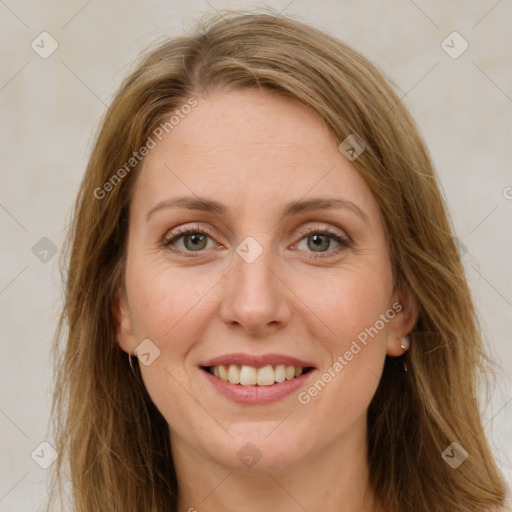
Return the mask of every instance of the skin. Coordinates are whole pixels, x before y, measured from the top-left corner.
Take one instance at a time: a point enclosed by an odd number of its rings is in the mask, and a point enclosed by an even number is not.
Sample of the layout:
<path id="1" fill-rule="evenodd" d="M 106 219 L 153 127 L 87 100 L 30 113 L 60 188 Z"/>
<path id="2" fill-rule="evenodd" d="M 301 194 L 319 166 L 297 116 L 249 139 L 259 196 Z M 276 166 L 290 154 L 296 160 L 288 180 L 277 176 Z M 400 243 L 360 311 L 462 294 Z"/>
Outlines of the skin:
<path id="1" fill-rule="evenodd" d="M 246 90 L 210 93 L 147 155 L 136 183 L 130 211 L 125 283 L 118 290 L 114 306 L 119 345 L 131 355 L 143 339 L 150 339 L 161 353 L 148 367 L 140 363 L 143 380 L 152 399 L 168 423 L 179 488 L 179 510 L 218 511 L 381 511 L 367 482 L 366 441 L 366 413 L 381 376 L 385 355 L 402 356 L 401 344 L 417 318 L 414 300 L 394 285 L 382 219 L 374 197 L 349 160 L 338 149 L 338 145 L 318 115 L 297 102 L 264 91 Z M 296 393 L 267 405 L 244 405 L 230 401 L 215 390 L 199 366 L 213 357 L 236 352 L 255 354 L 282 353 L 315 363 L 315 381 L 350 348 L 352 341 L 397 302 L 404 307 L 306 406 L 298 402 Z M 315 197 L 342 198 L 355 204 L 367 215 L 367 222 L 348 209 L 322 209 L 282 218 L 280 211 L 288 202 Z M 174 207 L 158 209 L 147 219 L 148 212 L 163 200 L 182 195 L 208 197 L 226 205 L 226 215 Z M 171 238 L 177 226 L 212 228 L 205 244 L 177 238 L 173 246 L 183 254 L 173 253 L 162 241 Z M 325 236 L 317 247 L 301 229 L 321 227 L 350 240 L 351 247 L 344 246 Z M 248 236 L 253 237 L 264 251 L 250 264 L 238 255 L 235 249 Z M 243 466 L 236 453 L 250 441 L 262 457 L 253 467 Z"/>

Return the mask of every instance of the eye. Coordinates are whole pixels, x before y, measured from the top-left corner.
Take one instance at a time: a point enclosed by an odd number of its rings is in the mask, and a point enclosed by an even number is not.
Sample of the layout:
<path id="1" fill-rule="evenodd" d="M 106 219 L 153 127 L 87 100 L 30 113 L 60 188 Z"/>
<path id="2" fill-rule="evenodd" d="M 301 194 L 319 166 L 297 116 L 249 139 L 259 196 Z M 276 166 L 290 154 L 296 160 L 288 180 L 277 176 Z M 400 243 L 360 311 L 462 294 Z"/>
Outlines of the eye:
<path id="1" fill-rule="evenodd" d="M 172 251 L 179 254 L 183 254 L 188 257 L 195 257 L 192 255 L 186 253 L 199 252 L 206 248 L 212 248 L 207 246 L 208 239 L 212 233 L 210 230 L 197 226 L 186 226 L 188 227 L 178 228 L 172 233 L 170 238 L 165 238 L 163 241 L 163 246 L 168 248 Z M 184 248 L 178 248 L 175 246 L 180 239 L 184 239 L 182 241 Z"/>
<path id="2" fill-rule="evenodd" d="M 329 229 L 320 229 L 320 227 L 310 228 L 300 233 L 303 237 L 296 246 L 300 249 L 301 242 L 305 241 L 306 251 L 316 253 L 329 253 L 325 256 L 319 256 L 322 257 L 328 257 L 338 253 L 351 246 L 348 239 Z M 330 250 L 333 239 L 338 246 Z M 313 258 L 317 258 L 316 254 Z"/>

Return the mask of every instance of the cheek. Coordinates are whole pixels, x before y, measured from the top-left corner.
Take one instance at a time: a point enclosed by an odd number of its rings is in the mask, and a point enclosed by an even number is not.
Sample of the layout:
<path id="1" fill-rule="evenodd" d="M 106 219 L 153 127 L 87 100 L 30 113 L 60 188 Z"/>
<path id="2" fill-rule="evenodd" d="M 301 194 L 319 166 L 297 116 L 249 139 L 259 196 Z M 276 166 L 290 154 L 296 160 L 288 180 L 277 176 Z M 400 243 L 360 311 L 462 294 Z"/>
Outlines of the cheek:
<path id="1" fill-rule="evenodd" d="M 302 276 L 297 280 L 295 289 L 310 310 L 309 315 L 305 308 L 303 314 L 312 319 L 314 314 L 317 318 L 318 327 L 324 335 L 325 342 L 331 353 L 337 355 L 349 349 L 351 341 L 356 339 L 360 334 L 364 340 L 364 333 L 378 322 L 377 327 L 380 334 L 385 332 L 387 323 L 382 324 L 379 320 L 391 306 L 390 300 L 392 293 L 392 278 L 390 268 L 382 264 L 368 265 L 348 265 L 342 269 L 327 272 L 323 275 Z"/>
<path id="2" fill-rule="evenodd" d="M 193 271 L 177 268 L 172 269 L 163 261 L 153 262 L 150 257 L 146 262 L 133 260 L 132 265 L 128 265 L 126 275 L 128 293 L 131 297 L 130 304 L 133 322 L 134 335 L 139 339 L 149 338 L 155 341 L 161 350 L 166 350 L 170 339 L 173 343 L 173 349 L 180 351 L 180 345 L 187 346 L 187 339 L 195 330 L 209 292 L 215 284 L 215 276 L 203 273 L 199 270 Z"/>
<path id="3" fill-rule="evenodd" d="M 304 309 L 302 313 L 310 318 L 311 335 L 315 337 L 318 350 L 323 352 L 325 363 L 315 382 L 299 399 L 303 405 L 312 404 L 319 415 L 336 419 L 334 430 L 364 413 L 378 385 L 386 353 L 387 327 L 396 314 L 390 303 L 392 288 L 391 271 L 384 266 L 368 266 L 356 268 L 355 266 L 333 276 L 314 282 L 304 278 L 301 293 L 310 297 L 308 304 L 310 311 Z"/>
<path id="4" fill-rule="evenodd" d="M 197 369 L 188 367 L 188 356 L 201 335 L 206 317 L 204 313 L 209 291 L 215 283 L 215 279 L 204 279 L 178 268 L 171 269 L 163 266 L 161 262 L 138 264 L 134 260 L 132 268 L 127 267 L 127 288 L 131 286 L 131 306 L 134 334 L 137 340 L 150 339 L 158 348 L 158 356 L 148 365 L 140 364 L 141 374 L 146 388 L 154 404 L 170 425 L 184 436 L 188 430 L 181 420 L 176 420 L 177 411 L 179 416 L 195 406 L 188 391 L 192 388 L 194 378 L 189 371 Z"/>

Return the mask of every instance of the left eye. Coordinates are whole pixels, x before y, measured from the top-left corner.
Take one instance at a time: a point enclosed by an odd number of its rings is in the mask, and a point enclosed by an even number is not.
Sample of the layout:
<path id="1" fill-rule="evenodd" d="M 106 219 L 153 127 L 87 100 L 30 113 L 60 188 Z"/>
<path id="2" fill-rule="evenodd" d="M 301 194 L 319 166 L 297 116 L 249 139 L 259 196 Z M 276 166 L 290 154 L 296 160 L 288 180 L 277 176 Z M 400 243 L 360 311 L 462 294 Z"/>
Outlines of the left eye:
<path id="1" fill-rule="evenodd" d="M 163 245 L 176 253 L 190 255 L 190 253 L 199 252 L 207 248 L 208 238 L 211 238 L 210 234 L 206 229 L 195 227 L 181 229 L 178 234 L 163 240 Z M 296 245 L 300 249 L 301 242 L 306 241 L 306 252 L 322 253 L 326 252 L 333 253 L 337 253 L 344 248 L 350 247 L 349 241 L 336 233 L 326 230 L 319 230 L 317 229 L 303 234 L 304 235 Z M 329 250 L 333 240 L 339 245 L 333 249 Z M 175 247 L 180 240 L 183 244 L 183 248 Z"/>
<path id="2" fill-rule="evenodd" d="M 297 246 L 298 247 L 302 241 L 306 240 L 306 247 L 313 252 L 328 252 L 328 249 L 331 247 L 332 239 L 339 245 L 329 252 L 335 252 L 341 246 L 348 247 L 348 241 L 335 233 L 328 231 L 313 231 L 302 238 Z"/>

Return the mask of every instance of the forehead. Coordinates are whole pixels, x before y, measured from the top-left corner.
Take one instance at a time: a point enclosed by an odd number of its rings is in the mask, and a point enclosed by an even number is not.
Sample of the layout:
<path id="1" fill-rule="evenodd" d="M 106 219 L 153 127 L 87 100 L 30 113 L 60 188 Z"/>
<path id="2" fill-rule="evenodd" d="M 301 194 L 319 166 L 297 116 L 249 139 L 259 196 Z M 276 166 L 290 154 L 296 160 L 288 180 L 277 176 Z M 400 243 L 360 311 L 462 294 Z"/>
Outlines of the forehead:
<path id="1" fill-rule="evenodd" d="M 242 210 L 250 211 L 254 206 L 259 212 L 270 210 L 281 203 L 310 196 L 341 197 L 356 203 L 366 210 L 369 216 L 378 215 L 378 208 L 369 189 L 360 175 L 338 149 L 338 143 L 317 114 L 295 100 L 255 89 L 243 89 L 226 92 L 217 92 L 197 99 L 197 105 L 174 126 L 145 158 L 133 198 L 134 206 L 147 208 L 171 196 L 186 195 L 206 196 L 232 206 L 243 205 Z"/>

